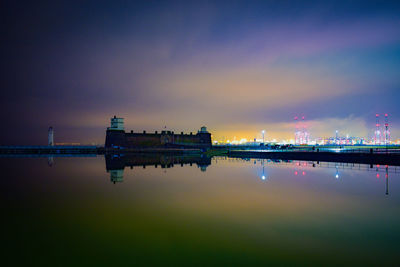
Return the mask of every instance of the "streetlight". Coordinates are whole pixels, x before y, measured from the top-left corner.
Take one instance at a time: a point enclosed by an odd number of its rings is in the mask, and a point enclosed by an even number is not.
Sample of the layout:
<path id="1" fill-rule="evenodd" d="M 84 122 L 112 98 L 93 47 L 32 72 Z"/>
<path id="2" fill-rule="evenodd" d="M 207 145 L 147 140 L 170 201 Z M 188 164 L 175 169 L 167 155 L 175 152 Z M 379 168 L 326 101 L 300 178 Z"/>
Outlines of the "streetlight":
<path id="1" fill-rule="evenodd" d="M 336 130 L 335 133 L 336 134 L 335 136 L 335 140 L 336 146 L 339 142 L 338 137 L 338 130 Z"/>
<path id="2" fill-rule="evenodd" d="M 263 144 L 264 146 L 264 138 L 265 130 L 262 130 Z"/>

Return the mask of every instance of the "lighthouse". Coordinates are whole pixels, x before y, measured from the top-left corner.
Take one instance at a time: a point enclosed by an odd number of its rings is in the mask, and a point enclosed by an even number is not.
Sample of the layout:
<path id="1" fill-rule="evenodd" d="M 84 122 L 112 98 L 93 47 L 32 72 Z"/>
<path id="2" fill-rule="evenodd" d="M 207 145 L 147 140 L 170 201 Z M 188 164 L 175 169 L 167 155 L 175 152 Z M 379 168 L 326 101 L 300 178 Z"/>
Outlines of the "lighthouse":
<path id="1" fill-rule="evenodd" d="M 54 146 L 54 132 L 53 127 L 50 126 L 48 130 L 48 146 Z"/>

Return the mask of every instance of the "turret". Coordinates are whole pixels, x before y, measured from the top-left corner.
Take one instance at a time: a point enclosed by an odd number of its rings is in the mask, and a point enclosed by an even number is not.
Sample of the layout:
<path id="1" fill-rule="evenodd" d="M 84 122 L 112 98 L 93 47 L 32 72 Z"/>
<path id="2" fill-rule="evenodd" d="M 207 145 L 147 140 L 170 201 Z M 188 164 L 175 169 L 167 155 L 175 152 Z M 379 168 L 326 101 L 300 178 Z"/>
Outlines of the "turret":
<path id="1" fill-rule="evenodd" d="M 111 117 L 111 127 L 108 127 L 108 130 L 122 130 L 123 132 L 124 128 L 124 119 L 122 118 L 117 118 L 115 115 L 112 119 Z"/>
<path id="2" fill-rule="evenodd" d="M 117 118 L 115 115 L 111 120 L 111 126 L 107 128 L 106 135 L 105 146 L 106 148 L 113 147 L 118 147 L 120 148 L 125 146 L 126 141 L 124 127 L 124 119 L 122 118 Z"/>
<path id="3" fill-rule="evenodd" d="M 199 132 L 200 133 L 208 133 L 207 128 L 206 126 L 202 126 Z"/>
<path id="4" fill-rule="evenodd" d="M 202 147 L 211 148 L 212 145 L 211 140 L 211 134 L 207 131 L 207 127 L 206 126 L 202 126 L 196 135 L 200 137 L 200 144 Z"/>

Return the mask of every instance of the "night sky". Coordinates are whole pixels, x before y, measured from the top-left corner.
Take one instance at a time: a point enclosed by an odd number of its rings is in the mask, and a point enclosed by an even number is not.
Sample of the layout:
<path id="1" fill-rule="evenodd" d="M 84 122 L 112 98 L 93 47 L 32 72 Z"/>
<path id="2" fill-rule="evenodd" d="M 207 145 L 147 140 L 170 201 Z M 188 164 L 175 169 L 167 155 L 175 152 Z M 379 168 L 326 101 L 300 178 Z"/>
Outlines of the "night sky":
<path id="1" fill-rule="evenodd" d="M 46 144 L 48 126 L 55 127 L 55 142 L 104 143 L 105 130 L 112 115 L 124 117 L 127 130 L 142 131 L 161 130 L 164 126 L 177 132 L 194 132 L 205 124 L 215 139 L 252 138 L 261 136 L 260 131 L 265 128 L 268 139 L 294 138 L 294 115 L 305 116 L 312 136 L 334 136 L 334 131 L 356 136 L 372 136 L 376 113 L 389 113 L 393 139 L 400 137 L 400 1 L 317 1 L 97 1 L 1 2 L 0 7 L 1 32 L 0 95 L 2 129 L 0 133 L 0 144 Z"/>

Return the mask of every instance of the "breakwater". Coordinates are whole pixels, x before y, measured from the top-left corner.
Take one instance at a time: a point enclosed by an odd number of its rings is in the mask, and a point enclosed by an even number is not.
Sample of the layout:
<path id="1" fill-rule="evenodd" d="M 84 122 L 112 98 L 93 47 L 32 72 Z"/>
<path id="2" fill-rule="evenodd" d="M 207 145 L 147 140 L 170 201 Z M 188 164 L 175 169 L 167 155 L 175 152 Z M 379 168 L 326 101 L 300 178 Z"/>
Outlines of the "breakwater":
<path id="1" fill-rule="evenodd" d="M 162 154 L 201 154 L 203 153 L 201 149 L 195 149 L 165 148 L 109 148 L 93 146 L 0 146 L 0 155 L 30 155 L 35 156 L 58 155 L 92 155 L 115 154 L 126 154 L 139 153 Z"/>
<path id="2" fill-rule="evenodd" d="M 7 155 L 12 155 L 10 154 L 16 155 L 20 154 L 33 155 L 48 155 L 67 154 L 71 155 L 78 154 L 99 154 L 99 148 L 95 146 L 0 146 L 0 154 Z"/>

